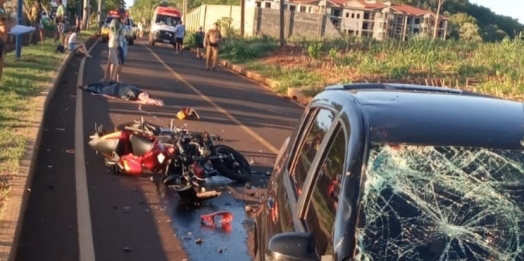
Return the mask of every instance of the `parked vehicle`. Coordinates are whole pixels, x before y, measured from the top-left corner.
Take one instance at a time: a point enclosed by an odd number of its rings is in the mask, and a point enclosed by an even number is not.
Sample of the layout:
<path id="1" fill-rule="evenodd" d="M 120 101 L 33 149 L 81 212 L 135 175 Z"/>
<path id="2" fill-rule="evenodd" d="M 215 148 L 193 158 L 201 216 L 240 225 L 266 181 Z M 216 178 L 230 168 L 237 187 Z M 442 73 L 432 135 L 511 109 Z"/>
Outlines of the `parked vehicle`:
<path id="1" fill-rule="evenodd" d="M 251 176 L 251 169 L 248 161 L 239 152 L 228 146 L 213 144 L 214 136 L 204 132 L 193 132 L 175 127 L 172 120 L 170 128 L 166 128 L 146 122 L 141 117 L 140 121 L 120 124 L 113 133 L 106 134 L 100 126 L 96 127 L 96 133 L 91 136 L 90 146 L 104 156 L 106 166 L 115 174 L 121 173 L 135 175 L 141 175 L 143 168 L 162 175 L 161 185 L 172 187 L 183 198 L 194 200 L 213 198 L 221 194 L 215 191 L 206 191 L 205 185 L 208 178 L 218 175 L 222 175 L 239 182 L 247 182 Z"/>
<path id="2" fill-rule="evenodd" d="M 310 102 L 291 137 L 286 140 L 278 155 L 265 197 L 256 217 L 255 248 L 256 260 L 382 260 L 524 260 L 522 236 L 524 232 L 524 104 L 460 90 L 404 84 L 347 84 L 328 87 Z"/>
<path id="3" fill-rule="evenodd" d="M 153 16 L 149 36 L 149 44 L 154 46 L 156 42 L 168 43 L 174 45 L 175 43 L 175 27 L 181 19 L 181 14 L 180 10 L 175 8 L 158 6 L 155 10 Z"/>

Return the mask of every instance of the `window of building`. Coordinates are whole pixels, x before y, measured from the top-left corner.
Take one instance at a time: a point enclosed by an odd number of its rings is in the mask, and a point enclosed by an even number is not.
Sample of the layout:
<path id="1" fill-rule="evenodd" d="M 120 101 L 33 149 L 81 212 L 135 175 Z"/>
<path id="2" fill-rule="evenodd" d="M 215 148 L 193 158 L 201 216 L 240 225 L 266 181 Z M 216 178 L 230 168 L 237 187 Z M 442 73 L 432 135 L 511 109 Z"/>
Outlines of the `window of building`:
<path id="1" fill-rule="evenodd" d="M 355 18 L 355 13 L 351 13 L 351 18 Z"/>
<path id="2" fill-rule="evenodd" d="M 265 8 L 271 8 L 271 3 L 270 2 L 266 2 L 265 4 Z"/>
<path id="3" fill-rule="evenodd" d="M 357 14 L 356 17 L 358 19 L 360 19 L 360 14 Z"/>
<path id="4" fill-rule="evenodd" d="M 292 5 L 291 5 L 289 9 L 291 11 L 295 11 L 296 10 L 296 6 Z"/>
<path id="5" fill-rule="evenodd" d="M 304 6 L 300 6 L 300 12 L 306 12 L 306 7 Z"/>
<path id="6" fill-rule="evenodd" d="M 333 9 L 332 12 L 332 16 L 340 17 L 341 15 L 341 10 L 339 9 Z"/>
<path id="7" fill-rule="evenodd" d="M 414 24 L 420 24 L 421 20 L 420 22 L 420 18 L 415 18 L 414 20 Z"/>
<path id="8" fill-rule="evenodd" d="M 261 2 L 258 2 L 257 0 L 256 5 L 257 7 L 261 7 Z"/>

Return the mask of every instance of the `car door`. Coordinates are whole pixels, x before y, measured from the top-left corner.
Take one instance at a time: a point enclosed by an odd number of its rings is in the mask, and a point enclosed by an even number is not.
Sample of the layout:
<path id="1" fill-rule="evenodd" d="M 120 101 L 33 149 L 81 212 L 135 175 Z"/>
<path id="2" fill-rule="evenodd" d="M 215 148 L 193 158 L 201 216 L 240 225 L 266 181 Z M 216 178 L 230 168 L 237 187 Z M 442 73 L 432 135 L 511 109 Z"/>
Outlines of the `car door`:
<path id="1" fill-rule="evenodd" d="M 301 198 L 298 200 L 303 204 L 298 204 L 301 209 L 298 213 L 301 226 L 303 231 L 311 233 L 315 235 L 315 242 L 316 252 L 319 260 L 333 260 L 334 255 L 333 232 L 338 205 L 338 196 L 340 192 L 340 185 L 347 168 L 345 160 L 349 142 L 350 130 L 343 127 L 342 124 L 335 123 L 325 137 L 322 143 L 321 150 L 313 161 L 313 166 L 303 187 Z"/>
<path id="2" fill-rule="evenodd" d="M 281 170 L 273 173 L 268 185 L 268 193 L 264 202 L 264 216 L 261 220 L 259 229 L 262 236 L 262 241 L 260 247 L 266 248 L 270 238 L 278 233 L 295 231 L 298 220 L 297 207 L 297 201 L 301 193 L 302 188 L 308 172 L 313 160 L 318 153 L 319 145 L 330 127 L 335 115 L 334 111 L 325 107 L 311 107 L 305 113 L 305 117 L 303 117 L 285 152 L 286 156 L 283 160 Z M 280 168 L 278 165 L 274 168 Z"/>

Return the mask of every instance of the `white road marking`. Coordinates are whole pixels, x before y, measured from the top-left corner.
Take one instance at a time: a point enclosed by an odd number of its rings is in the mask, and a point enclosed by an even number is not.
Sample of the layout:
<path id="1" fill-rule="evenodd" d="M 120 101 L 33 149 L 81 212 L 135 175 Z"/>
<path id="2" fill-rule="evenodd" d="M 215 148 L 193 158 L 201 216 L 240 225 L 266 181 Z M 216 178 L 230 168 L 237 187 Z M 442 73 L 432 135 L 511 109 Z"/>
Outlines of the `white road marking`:
<path id="1" fill-rule="evenodd" d="M 89 198 L 88 193 L 88 188 L 86 174 L 86 168 L 84 150 L 83 114 L 83 91 L 77 87 L 83 85 L 83 81 L 85 61 L 86 58 L 82 58 L 79 68 L 76 88 L 77 90 L 76 101 L 75 124 L 75 172 L 76 194 L 77 217 L 79 252 L 79 261 L 95 261 L 95 253 L 93 240 Z M 90 53 L 100 39 L 96 39 L 98 40 L 92 45 L 88 51 Z"/>
<path id="2" fill-rule="evenodd" d="M 252 137 L 260 143 L 270 151 L 275 154 L 276 154 L 280 151 L 255 132 L 232 116 L 229 112 L 219 106 L 208 97 L 201 92 L 193 85 L 186 80 L 169 66 L 154 52 L 147 46 L 143 45 L 163 66 L 173 74 L 176 78 L 187 86 L 200 96 L 204 100 L 210 104 L 218 111 L 229 118 L 232 121 L 239 126 L 245 131 Z"/>

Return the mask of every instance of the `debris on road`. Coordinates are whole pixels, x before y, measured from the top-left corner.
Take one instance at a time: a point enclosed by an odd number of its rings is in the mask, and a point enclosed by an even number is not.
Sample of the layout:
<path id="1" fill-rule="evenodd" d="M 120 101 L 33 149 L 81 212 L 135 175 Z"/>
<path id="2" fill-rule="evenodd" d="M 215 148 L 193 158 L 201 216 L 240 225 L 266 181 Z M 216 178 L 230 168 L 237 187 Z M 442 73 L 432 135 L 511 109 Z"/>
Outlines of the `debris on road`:
<path id="1" fill-rule="evenodd" d="M 202 244 L 203 243 L 203 239 L 201 238 L 197 238 L 199 239 L 195 240 L 195 243 L 198 244 Z"/>
<path id="2" fill-rule="evenodd" d="M 129 253 L 132 251 L 129 247 L 127 247 L 127 246 L 123 248 L 124 252 Z"/>
<path id="3" fill-rule="evenodd" d="M 131 213 L 131 207 L 127 206 L 125 207 L 122 208 L 122 209 L 124 213 Z"/>
<path id="4" fill-rule="evenodd" d="M 221 226 L 225 226 L 230 224 L 229 223 L 233 220 L 233 215 L 231 212 L 225 211 L 217 211 L 219 212 L 215 212 L 208 214 L 201 215 L 201 224 L 213 227 L 216 227 L 215 220 L 216 215 L 221 217 Z"/>

